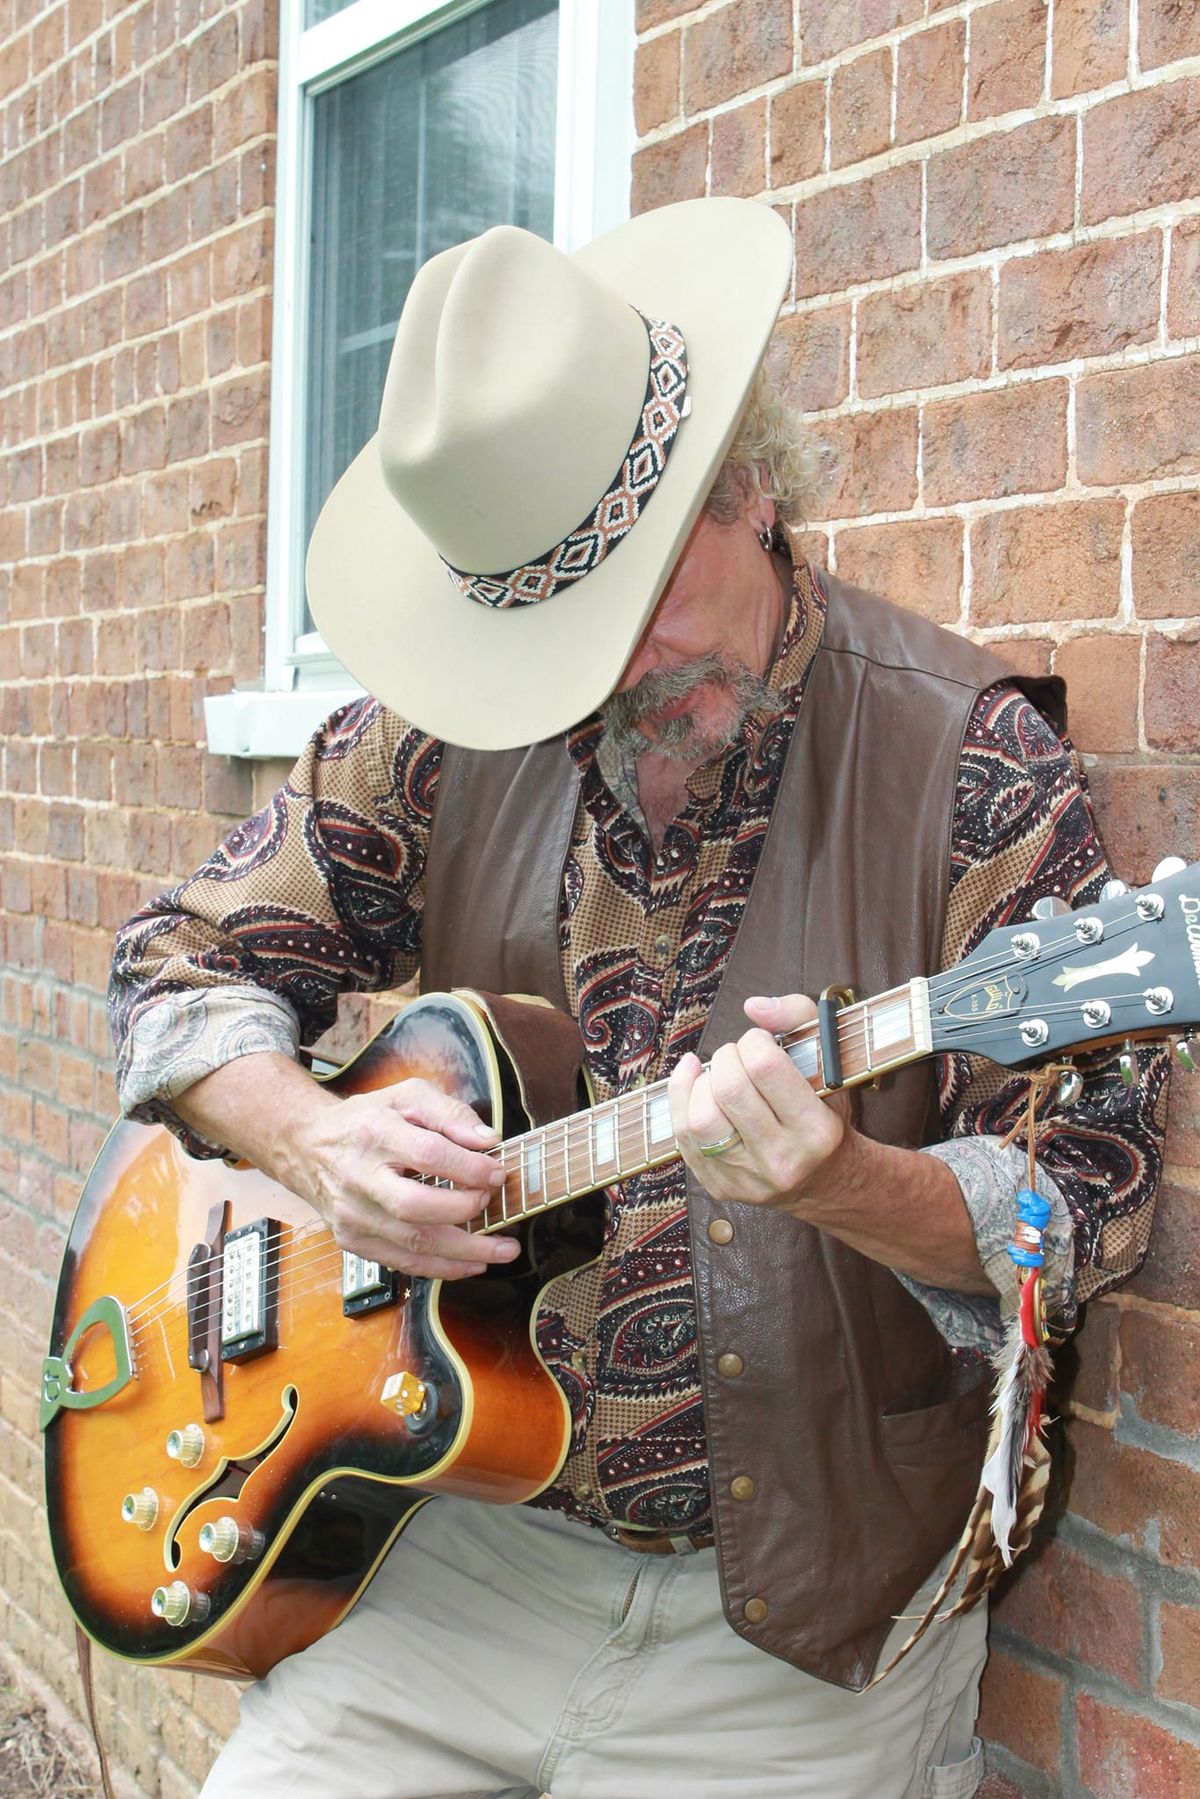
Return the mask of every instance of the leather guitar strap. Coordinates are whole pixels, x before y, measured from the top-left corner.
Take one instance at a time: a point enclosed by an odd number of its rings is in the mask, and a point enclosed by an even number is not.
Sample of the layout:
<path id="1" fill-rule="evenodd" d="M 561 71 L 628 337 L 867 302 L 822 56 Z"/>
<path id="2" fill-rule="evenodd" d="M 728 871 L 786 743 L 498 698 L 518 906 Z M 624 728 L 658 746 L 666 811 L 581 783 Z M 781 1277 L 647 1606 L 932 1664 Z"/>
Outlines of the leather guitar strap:
<path id="1" fill-rule="evenodd" d="M 97 1752 L 101 1782 L 104 1799 L 115 1799 L 106 1756 L 99 1731 L 95 1702 L 90 1639 L 77 1623 L 75 1629 L 76 1646 L 82 1687 L 87 1714 Z"/>

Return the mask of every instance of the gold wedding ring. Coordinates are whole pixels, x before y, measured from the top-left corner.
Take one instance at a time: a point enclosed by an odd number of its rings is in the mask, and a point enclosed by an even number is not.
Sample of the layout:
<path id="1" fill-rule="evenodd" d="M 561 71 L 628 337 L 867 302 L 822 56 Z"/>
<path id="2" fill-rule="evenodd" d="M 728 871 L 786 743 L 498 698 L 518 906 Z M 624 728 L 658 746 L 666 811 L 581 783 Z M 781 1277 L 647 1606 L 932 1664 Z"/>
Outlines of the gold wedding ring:
<path id="1" fill-rule="evenodd" d="M 699 1150 L 702 1155 L 708 1157 L 720 1157 L 742 1142 L 741 1133 L 735 1128 L 725 1137 L 714 1143 L 706 1145 L 702 1144 L 698 1145 Z"/>

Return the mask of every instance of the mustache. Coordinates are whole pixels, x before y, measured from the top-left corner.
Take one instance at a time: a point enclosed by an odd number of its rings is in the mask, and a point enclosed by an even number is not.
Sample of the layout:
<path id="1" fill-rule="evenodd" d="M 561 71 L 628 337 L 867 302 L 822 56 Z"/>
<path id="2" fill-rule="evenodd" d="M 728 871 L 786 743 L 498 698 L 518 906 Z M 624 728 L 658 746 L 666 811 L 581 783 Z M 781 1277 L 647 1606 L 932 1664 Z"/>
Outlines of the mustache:
<path id="1" fill-rule="evenodd" d="M 729 686 L 735 670 L 713 652 L 673 668 L 648 671 L 629 691 L 613 694 L 604 709 L 610 726 L 633 727 L 663 707 L 683 698 L 697 686 L 703 684 Z"/>
<path id="2" fill-rule="evenodd" d="M 684 698 L 701 684 L 728 689 L 738 702 L 738 713 L 723 740 L 732 742 L 748 713 L 777 705 L 777 697 L 766 680 L 739 661 L 728 661 L 712 652 L 674 668 L 648 671 L 631 689 L 611 696 L 603 710 L 607 730 L 624 751 L 646 747 L 639 725 L 664 707 Z M 715 753 L 723 743 L 698 745 L 693 738 L 694 724 L 691 713 L 661 723 L 657 736 L 657 749 L 669 755 L 672 748 Z"/>

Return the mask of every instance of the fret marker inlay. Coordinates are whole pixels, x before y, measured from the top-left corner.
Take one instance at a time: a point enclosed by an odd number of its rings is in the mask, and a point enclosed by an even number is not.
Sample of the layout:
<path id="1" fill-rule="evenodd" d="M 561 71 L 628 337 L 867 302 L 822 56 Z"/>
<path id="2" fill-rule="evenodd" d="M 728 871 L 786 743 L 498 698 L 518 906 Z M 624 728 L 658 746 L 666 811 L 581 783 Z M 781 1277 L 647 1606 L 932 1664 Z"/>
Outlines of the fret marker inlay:
<path id="1" fill-rule="evenodd" d="M 669 1100 L 665 1090 L 651 1094 L 648 1111 L 650 1137 L 656 1144 L 672 1139 L 672 1131 Z"/>
<path id="2" fill-rule="evenodd" d="M 529 1192 L 536 1193 L 540 1190 L 542 1184 L 541 1161 L 541 1144 L 535 1140 L 527 1143 L 523 1152 L 526 1182 Z"/>
<path id="3" fill-rule="evenodd" d="M 911 1034 L 909 1006 L 906 998 L 901 998 L 886 1005 L 872 1009 L 870 1016 L 871 1035 L 873 1047 L 876 1052 L 885 1052 L 897 1044 L 905 1042 Z"/>
<path id="4" fill-rule="evenodd" d="M 614 1162 L 616 1158 L 615 1112 L 609 1111 L 596 1116 L 594 1129 L 595 1159 L 599 1166 Z"/>

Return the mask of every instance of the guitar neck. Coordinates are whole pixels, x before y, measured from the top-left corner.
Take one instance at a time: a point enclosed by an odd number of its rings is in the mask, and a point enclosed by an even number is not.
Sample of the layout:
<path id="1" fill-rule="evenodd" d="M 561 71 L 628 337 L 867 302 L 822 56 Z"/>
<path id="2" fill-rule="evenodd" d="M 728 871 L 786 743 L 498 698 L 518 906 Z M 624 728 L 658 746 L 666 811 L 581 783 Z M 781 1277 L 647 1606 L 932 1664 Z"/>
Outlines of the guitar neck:
<path id="1" fill-rule="evenodd" d="M 484 1212 L 466 1228 L 482 1235 L 679 1158 L 680 1151 L 672 1129 L 666 1080 L 639 1087 L 610 1100 L 505 1141 L 495 1151 L 507 1178 Z M 839 1087 L 860 1085 L 932 1053 L 927 981 L 920 977 L 874 998 L 844 1006 L 833 1017 L 839 1073 L 826 1068 L 819 1027 L 815 1022 L 776 1038 L 819 1096 L 824 1096 Z"/>

